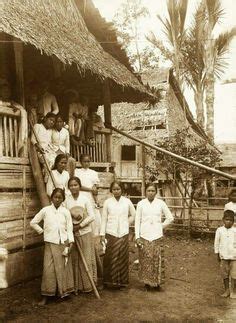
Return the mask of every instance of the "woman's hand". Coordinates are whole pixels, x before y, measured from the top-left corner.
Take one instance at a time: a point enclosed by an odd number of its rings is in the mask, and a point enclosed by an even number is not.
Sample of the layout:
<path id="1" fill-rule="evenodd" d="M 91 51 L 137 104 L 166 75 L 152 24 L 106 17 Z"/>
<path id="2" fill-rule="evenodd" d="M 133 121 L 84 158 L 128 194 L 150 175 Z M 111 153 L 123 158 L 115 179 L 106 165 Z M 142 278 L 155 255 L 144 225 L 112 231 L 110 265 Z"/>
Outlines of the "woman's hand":
<path id="1" fill-rule="evenodd" d="M 136 243 L 139 248 L 142 248 L 143 246 L 143 244 L 142 239 L 138 238 L 137 240 L 136 238 Z"/>
<path id="2" fill-rule="evenodd" d="M 81 227 L 80 224 L 73 224 L 73 232 L 74 232 L 78 231 Z"/>
<path id="3" fill-rule="evenodd" d="M 40 144 L 36 143 L 35 146 L 36 150 L 41 153 L 44 153 L 44 149 L 42 148 Z"/>

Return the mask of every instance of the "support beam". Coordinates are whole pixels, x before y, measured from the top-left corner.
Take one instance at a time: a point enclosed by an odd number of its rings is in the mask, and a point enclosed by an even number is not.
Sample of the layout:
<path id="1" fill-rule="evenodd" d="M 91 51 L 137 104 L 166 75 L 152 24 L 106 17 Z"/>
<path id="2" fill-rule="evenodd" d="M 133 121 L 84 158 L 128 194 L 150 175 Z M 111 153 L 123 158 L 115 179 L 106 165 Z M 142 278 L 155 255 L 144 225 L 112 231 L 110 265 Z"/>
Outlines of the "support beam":
<path id="1" fill-rule="evenodd" d="M 103 91 L 104 109 L 104 113 L 105 123 L 111 126 L 112 122 L 111 117 L 111 101 L 110 90 L 109 81 L 107 78 L 104 82 L 103 87 Z M 106 136 L 107 154 L 107 162 L 111 162 L 111 152 L 112 138 L 111 134 Z"/>
<path id="2" fill-rule="evenodd" d="M 146 172 L 145 170 L 146 164 L 145 147 L 143 144 L 140 146 L 141 152 L 141 157 L 142 173 L 142 196 L 145 196 L 145 192 L 146 180 Z"/>
<path id="3" fill-rule="evenodd" d="M 17 99 L 18 103 L 25 108 L 25 104 L 24 87 L 24 83 L 23 64 L 23 43 L 17 39 L 16 38 L 12 39 L 16 41 L 13 42 L 15 58 L 16 79 Z"/>
<path id="4" fill-rule="evenodd" d="M 163 153 L 183 162 L 187 163 L 205 170 L 209 172 L 209 173 L 213 173 L 221 176 L 225 178 L 236 180 L 236 176 L 223 172 L 208 166 L 199 163 L 184 157 L 171 152 L 163 148 L 148 143 L 135 137 L 116 128 L 108 124 L 105 126 L 116 132 L 132 140 L 144 145 L 145 146 L 151 148 L 155 150 Z"/>

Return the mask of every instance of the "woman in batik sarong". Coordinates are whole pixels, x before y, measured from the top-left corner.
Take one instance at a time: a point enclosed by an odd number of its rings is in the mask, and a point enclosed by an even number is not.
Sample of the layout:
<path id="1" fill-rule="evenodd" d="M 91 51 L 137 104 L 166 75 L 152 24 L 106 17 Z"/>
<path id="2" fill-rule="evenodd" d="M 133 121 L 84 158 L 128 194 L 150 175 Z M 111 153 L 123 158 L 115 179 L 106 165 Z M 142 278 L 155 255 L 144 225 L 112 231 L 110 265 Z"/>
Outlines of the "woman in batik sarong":
<path id="1" fill-rule="evenodd" d="M 110 185 L 110 191 L 113 195 L 113 197 L 109 198 L 104 202 L 100 235 L 102 244 L 107 240 L 106 250 L 103 263 L 103 279 L 104 287 L 125 288 L 129 282 L 129 225 L 133 223 L 135 218 L 135 209 L 131 201 L 122 195 L 122 184 L 116 181 Z"/>
<path id="2" fill-rule="evenodd" d="M 144 283 L 147 290 L 153 289 L 159 290 L 164 281 L 164 270 L 163 229 L 167 227 L 173 220 L 173 217 L 165 202 L 155 197 L 157 192 L 154 184 L 149 184 L 146 189 L 146 198 L 138 203 L 137 206 L 135 224 L 135 230 L 136 242 L 139 249 L 139 279 Z M 162 217 L 166 218 L 162 223 Z"/>
<path id="3" fill-rule="evenodd" d="M 57 188 L 55 188 L 51 196 L 52 204 L 41 209 L 30 222 L 31 227 L 40 234 L 44 233 L 44 240 L 45 244 L 44 253 L 44 264 L 41 288 L 42 300 L 38 305 L 45 305 L 47 301 L 47 297 L 58 295 L 61 297 L 65 297 L 74 291 L 74 285 L 72 265 L 70 254 L 74 240 L 73 233 L 73 227 L 70 213 L 66 208 L 61 205 L 65 198 L 64 190 Z M 40 221 L 44 221 L 43 228 L 39 225 Z"/>
<path id="4" fill-rule="evenodd" d="M 92 292 L 92 286 L 90 282 L 84 266 L 82 261 L 78 246 L 81 248 L 89 270 L 90 274 L 96 284 L 97 280 L 97 273 L 95 253 L 91 223 L 94 221 L 95 217 L 92 206 L 89 200 L 84 196 L 80 193 L 81 183 L 80 179 L 76 177 L 71 177 L 68 183 L 69 190 L 71 191 L 71 195 L 66 198 L 65 204 L 66 208 L 70 211 L 72 218 L 75 244 L 72 250 L 72 259 L 74 276 L 75 288 L 75 293 L 82 292 Z"/>

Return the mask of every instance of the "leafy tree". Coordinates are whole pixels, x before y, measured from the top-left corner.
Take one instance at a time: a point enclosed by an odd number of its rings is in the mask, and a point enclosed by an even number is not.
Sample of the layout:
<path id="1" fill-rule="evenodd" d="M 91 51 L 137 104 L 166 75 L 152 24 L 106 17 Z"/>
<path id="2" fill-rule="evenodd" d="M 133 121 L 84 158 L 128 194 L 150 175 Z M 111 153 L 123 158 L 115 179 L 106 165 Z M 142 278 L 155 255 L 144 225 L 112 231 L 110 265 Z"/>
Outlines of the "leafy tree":
<path id="1" fill-rule="evenodd" d="M 140 72 L 144 69 L 158 65 L 159 60 L 155 48 L 150 48 L 150 46 L 143 47 L 140 43 L 139 37 L 141 33 L 143 18 L 148 17 L 149 13 L 148 9 L 142 4 L 142 0 L 127 0 L 122 3 L 115 16 L 113 21 L 115 25 L 118 30 L 118 36 L 120 40 L 122 45 L 130 56 L 132 65 Z"/>
<path id="2" fill-rule="evenodd" d="M 147 177 L 158 177 L 159 172 L 166 174 L 167 178 L 171 175 L 177 182 L 183 182 L 182 178 L 185 174 L 190 181 L 191 190 L 190 201 L 190 208 L 197 192 L 202 186 L 203 182 L 211 183 L 213 175 L 205 170 L 200 168 L 178 160 L 168 155 L 148 149 L 147 148 L 146 153 L 152 156 L 152 164 L 146 167 L 146 171 Z M 188 127 L 181 130 L 177 130 L 174 134 L 161 143 L 158 144 L 158 146 L 177 154 L 210 167 L 216 167 L 221 160 L 221 153 L 206 141 L 202 139 L 197 139 Z M 189 188 L 185 185 L 185 195 Z M 201 195 L 201 191 L 197 193 Z"/>

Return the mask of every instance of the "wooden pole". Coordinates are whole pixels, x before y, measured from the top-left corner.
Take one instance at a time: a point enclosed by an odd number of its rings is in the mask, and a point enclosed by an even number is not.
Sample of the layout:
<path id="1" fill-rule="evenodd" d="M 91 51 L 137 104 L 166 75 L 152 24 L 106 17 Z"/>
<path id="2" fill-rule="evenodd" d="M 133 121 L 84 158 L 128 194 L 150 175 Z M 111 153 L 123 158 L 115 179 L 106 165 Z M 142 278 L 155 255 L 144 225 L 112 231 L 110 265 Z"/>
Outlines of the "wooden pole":
<path id="1" fill-rule="evenodd" d="M 236 180 L 236 176 L 223 172 L 208 166 L 201 164 L 197 162 L 184 157 L 171 152 L 163 148 L 148 143 L 135 137 L 120 130 L 114 127 L 110 124 L 106 124 L 106 128 L 107 127 L 116 132 L 124 136 L 142 144 L 145 146 L 161 152 L 183 162 L 185 162 L 194 166 L 198 167 L 207 171 L 221 176 L 226 178 Z"/>
<path id="2" fill-rule="evenodd" d="M 100 296 L 97 289 L 92 277 L 91 276 L 89 271 L 88 266 L 86 262 L 85 258 L 83 254 L 83 252 L 77 240 L 76 239 L 76 244 L 82 260 L 84 267 L 90 282 L 94 291 L 96 298 L 100 299 Z"/>
<path id="3" fill-rule="evenodd" d="M 107 78 L 104 82 L 103 89 L 104 108 L 104 113 L 105 123 L 111 126 L 112 122 L 111 117 L 111 101 L 110 90 L 109 81 Z M 107 155 L 107 161 L 110 162 L 111 162 L 111 151 L 112 141 L 111 143 L 112 138 L 111 134 L 107 134 L 106 137 Z"/>
<path id="4" fill-rule="evenodd" d="M 54 188 L 56 188 L 56 182 L 52 172 L 50 168 L 44 153 L 42 153 L 43 160 L 46 167 L 46 169 L 48 173 L 51 178 Z M 30 119 L 29 118 L 29 123 L 33 132 L 34 135 L 37 143 L 40 144 L 39 141 L 39 139 L 35 131 L 32 123 Z"/>
<path id="5" fill-rule="evenodd" d="M 13 42 L 13 43 L 15 58 L 16 79 L 17 87 L 16 85 L 17 93 L 17 100 L 21 106 L 25 107 L 24 85 L 24 80 L 23 61 L 23 43 L 17 39 L 15 38 L 13 38 L 13 40 L 17 40 Z"/>
<path id="6" fill-rule="evenodd" d="M 145 196 L 145 192 L 146 180 L 146 173 L 145 169 L 146 165 L 145 150 L 145 147 L 142 143 L 140 147 L 141 149 L 141 157 L 142 173 L 142 196 Z"/>

